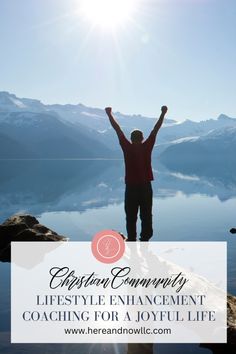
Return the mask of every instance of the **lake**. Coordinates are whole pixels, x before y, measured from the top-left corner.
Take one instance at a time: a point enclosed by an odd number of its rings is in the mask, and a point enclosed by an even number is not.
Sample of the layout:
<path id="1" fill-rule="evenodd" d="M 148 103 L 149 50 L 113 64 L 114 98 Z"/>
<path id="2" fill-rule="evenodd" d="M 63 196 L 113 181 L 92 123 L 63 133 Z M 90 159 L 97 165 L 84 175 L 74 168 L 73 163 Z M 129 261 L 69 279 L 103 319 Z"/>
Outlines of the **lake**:
<path id="1" fill-rule="evenodd" d="M 112 229 L 125 233 L 125 218 L 123 200 L 124 195 L 123 160 L 20 160 L 14 161 L 2 160 L 0 174 L 0 223 L 16 212 L 25 212 L 35 215 L 41 223 L 53 229 L 60 234 L 68 236 L 71 241 L 90 241 L 96 232 L 105 229 Z M 186 170 L 169 170 L 155 159 L 153 163 L 154 175 L 153 190 L 154 194 L 153 209 L 153 220 L 154 232 L 153 241 L 228 241 L 228 292 L 236 295 L 236 236 L 229 234 L 229 229 L 236 226 L 236 169 L 225 170 L 219 167 L 197 170 L 190 174 L 186 174 Z M 0 326 L 0 353 L 38 353 L 42 354 L 54 352 L 61 353 L 93 353 L 123 354 L 127 353 L 126 344 L 114 345 L 66 345 L 54 344 L 48 345 L 32 344 L 22 345 L 10 344 L 10 264 L 0 263 L 1 278 L 0 299 L 0 313 L 1 317 Z M 163 354 L 198 354 L 211 353 L 208 349 L 201 348 L 196 344 L 189 345 L 161 344 L 154 344 L 154 353 Z"/>

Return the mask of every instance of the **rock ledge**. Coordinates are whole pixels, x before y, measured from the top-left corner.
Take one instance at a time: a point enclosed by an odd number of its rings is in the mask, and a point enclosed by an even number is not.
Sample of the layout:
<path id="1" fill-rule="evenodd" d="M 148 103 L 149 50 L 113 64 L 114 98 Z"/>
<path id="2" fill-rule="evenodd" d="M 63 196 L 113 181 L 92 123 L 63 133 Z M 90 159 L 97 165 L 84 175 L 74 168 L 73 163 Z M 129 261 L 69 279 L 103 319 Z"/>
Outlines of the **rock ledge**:
<path id="1" fill-rule="evenodd" d="M 27 241 L 50 241 L 48 242 L 57 241 L 66 241 L 69 239 L 66 237 L 58 234 L 54 231 L 39 223 L 39 222 L 35 217 L 28 214 L 18 214 L 10 217 L 1 224 L 0 225 L 0 261 L 5 262 L 10 262 L 11 258 L 10 246 L 12 241 L 20 241 L 18 242 Z"/>

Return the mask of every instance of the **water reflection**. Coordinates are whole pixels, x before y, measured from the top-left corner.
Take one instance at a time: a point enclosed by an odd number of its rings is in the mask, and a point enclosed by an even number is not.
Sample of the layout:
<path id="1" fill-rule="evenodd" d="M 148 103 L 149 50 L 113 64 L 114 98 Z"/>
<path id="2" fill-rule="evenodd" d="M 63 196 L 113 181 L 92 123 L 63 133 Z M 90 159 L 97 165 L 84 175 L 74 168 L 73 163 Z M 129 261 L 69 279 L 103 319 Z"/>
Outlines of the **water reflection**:
<path id="1" fill-rule="evenodd" d="M 12 214 L 19 211 L 26 211 L 36 215 L 49 211 L 83 211 L 87 209 L 104 207 L 110 204 L 123 202 L 124 185 L 123 180 L 123 162 L 119 160 L 67 160 L 61 161 L 54 160 L 50 161 L 1 161 L 0 180 L 0 221 Z M 182 166 L 178 167 L 172 166 L 172 170 L 168 169 L 154 159 L 153 164 L 155 180 L 153 184 L 154 196 L 163 199 L 176 196 L 178 191 L 187 196 L 198 194 L 212 197 L 217 196 L 219 200 L 224 201 L 236 197 L 236 166 L 225 166 L 221 167 L 208 166 L 197 171 L 190 166 Z"/>
<path id="2" fill-rule="evenodd" d="M 187 163 L 183 160 L 177 158 L 176 161 L 171 161 L 171 163 L 167 161 L 165 162 L 166 166 L 167 174 L 169 174 L 175 178 L 176 177 L 180 180 L 185 180 L 184 187 L 186 189 L 186 181 L 191 181 L 191 187 L 186 190 L 183 190 L 186 194 L 191 193 L 195 193 L 204 194 L 208 196 L 216 196 L 222 201 L 228 200 L 228 199 L 236 197 L 236 165 L 232 161 L 227 159 L 219 159 L 219 161 L 215 160 L 209 164 L 209 161 L 205 162 L 204 160 L 197 164 L 195 162 L 193 158 L 192 163 Z"/>
<path id="3" fill-rule="evenodd" d="M 88 240 L 98 230 L 102 230 L 106 226 L 125 232 L 123 204 L 124 183 L 123 178 L 123 162 L 119 160 L 66 160 L 64 161 L 1 161 L 0 178 L 0 223 L 15 212 L 26 211 L 40 217 L 41 222 L 62 234 L 68 235 L 73 239 Z M 162 166 L 159 161 L 153 160 L 155 179 L 153 184 L 154 196 L 154 225 L 155 231 L 154 240 L 176 241 L 187 240 L 227 240 L 229 244 L 228 251 L 228 287 L 230 292 L 236 293 L 236 268 L 235 264 L 236 248 L 234 236 L 228 236 L 227 231 L 236 224 L 235 208 L 236 184 L 236 167 L 226 163 L 221 166 L 184 166 Z M 10 345 L 10 325 L 10 270 L 8 264 L 0 264 L 1 280 L 5 286 L 0 288 L 0 351 L 4 354 L 8 353 L 43 354 L 54 352 L 61 353 L 95 353 L 124 354 L 128 351 L 126 344 L 114 345 L 62 345 L 58 344 L 46 345 Z M 199 348 L 198 344 L 188 345 L 154 345 L 154 354 L 199 354 L 210 353 L 209 349 Z"/>

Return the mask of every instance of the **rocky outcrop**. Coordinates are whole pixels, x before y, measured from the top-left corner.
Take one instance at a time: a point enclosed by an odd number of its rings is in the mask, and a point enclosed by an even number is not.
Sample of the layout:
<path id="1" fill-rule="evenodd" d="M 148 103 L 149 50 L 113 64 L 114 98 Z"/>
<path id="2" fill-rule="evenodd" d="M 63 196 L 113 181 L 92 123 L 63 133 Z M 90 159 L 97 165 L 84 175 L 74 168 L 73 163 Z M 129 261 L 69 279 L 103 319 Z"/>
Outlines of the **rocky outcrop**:
<path id="1" fill-rule="evenodd" d="M 200 347 L 210 349 L 213 354 L 235 354 L 236 352 L 236 297 L 228 294 L 227 299 L 227 343 L 225 344 L 210 344 L 212 343 L 206 344 L 201 344 Z"/>
<path id="2" fill-rule="evenodd" d="M 236 297 L 231 295 L 228 295 L 227 298 L 227 315 L 228 339 L 228 343 L 234 344 L 236 347 Z M 236 354 L 236 349 L 235 352 Z"/>
<path id="3" fill-rule="evenodd" d="M 57 241 L 65 241 L 68 239 L 64 236 L 58 235 L 56 232 L 39 223 L 39 221 L 33 216 L 25 214 L 20 215 L 14 215 L 9 218 L 0 225 L 0 261 L 6 262 L 10 262 L 11 256 L 10 248 L 11 242 L 20 241 Z"/>

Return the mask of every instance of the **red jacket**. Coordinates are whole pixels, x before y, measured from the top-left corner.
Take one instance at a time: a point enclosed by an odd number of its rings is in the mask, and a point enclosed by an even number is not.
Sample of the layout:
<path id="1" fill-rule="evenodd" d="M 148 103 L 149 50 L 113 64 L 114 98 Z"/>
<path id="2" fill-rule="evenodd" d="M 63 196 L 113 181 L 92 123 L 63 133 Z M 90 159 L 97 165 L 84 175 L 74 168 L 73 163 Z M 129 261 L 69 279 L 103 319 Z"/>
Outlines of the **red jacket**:
<path id="1" fill-rule="evenodd" d="M 124 154 L 125 166 L 125 183 L 133 185 L 142 184 L 153 180 L 153 175 L 151 163 L 151 158 L 152 150 L 155 144 L 156 134 L 151 133 L 147 139 L 142 143 L 132 143 L 126 138 L 124 134 L 119 134 L 119 141 Z"/>

